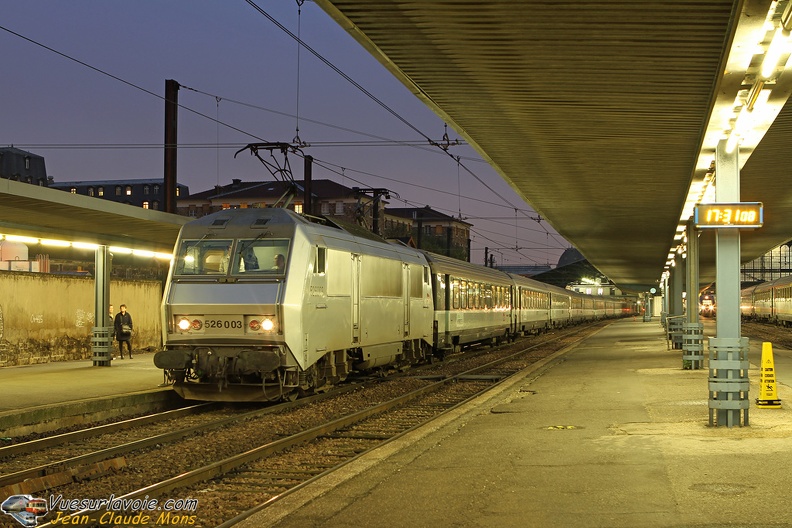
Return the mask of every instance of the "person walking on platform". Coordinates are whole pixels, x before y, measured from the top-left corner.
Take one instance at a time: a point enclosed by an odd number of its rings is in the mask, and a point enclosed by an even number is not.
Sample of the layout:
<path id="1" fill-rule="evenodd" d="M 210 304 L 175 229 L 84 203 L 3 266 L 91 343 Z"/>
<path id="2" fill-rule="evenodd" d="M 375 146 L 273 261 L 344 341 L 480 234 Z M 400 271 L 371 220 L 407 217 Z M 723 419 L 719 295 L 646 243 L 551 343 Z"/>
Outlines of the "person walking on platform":
<path id="1" fill-rule="evenodd" d="M 115 336 L 119 344 L 120 358 L 124 360 L 124 344 L 126 344 L 128 350 L 129 358 L 132 359 L 132 354 L 131 341 L 133 329 L 133 324 L 131 316 L 127 311 L 125 304 L 121 304 L 119 308 L 120 310 L 114 319 L 114 330 Z"/>

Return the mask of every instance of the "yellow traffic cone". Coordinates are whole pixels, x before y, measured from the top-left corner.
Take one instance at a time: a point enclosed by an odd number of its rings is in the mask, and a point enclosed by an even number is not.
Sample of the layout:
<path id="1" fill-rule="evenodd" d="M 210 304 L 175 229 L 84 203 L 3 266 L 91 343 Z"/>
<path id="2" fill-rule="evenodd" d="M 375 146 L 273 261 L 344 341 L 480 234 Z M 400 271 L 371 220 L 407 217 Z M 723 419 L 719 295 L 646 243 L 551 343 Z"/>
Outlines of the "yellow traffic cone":
<path id="1" fill-rule="evenodd" d="M 760 376 L 760 387 L 759 398 L 756 399 L 757 406 L 763 408 L 781 408 L 781 400 L 777 398 L 777 389 L 772 348 L 772 344 L 768 342 L 763 342 L 761 359 Z"/>

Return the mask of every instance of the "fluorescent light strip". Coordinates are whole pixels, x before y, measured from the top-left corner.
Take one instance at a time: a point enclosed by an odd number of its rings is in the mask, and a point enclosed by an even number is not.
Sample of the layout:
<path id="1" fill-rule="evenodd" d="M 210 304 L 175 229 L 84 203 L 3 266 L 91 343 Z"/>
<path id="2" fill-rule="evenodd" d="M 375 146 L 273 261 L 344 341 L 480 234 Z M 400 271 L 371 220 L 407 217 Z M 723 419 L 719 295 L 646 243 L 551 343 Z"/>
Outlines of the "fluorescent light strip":
<path id="1" fill-rule="evenodd" d="M 0 234 L 0 241 L 5 240 L 11 242 L 18 242 L 26 244 L 40 244 L 44 246 L 57 247 L 72 247 L 78 249 L 94 251 L 100 247 L 99 244 L 84 242 L 72 242 L 63 240 L 51 239 L 41 239 L 33 237 Z M 173 259 L 173 255 L 169 253 L 156 252 L 148 250 L 143 250 L 127 248 L 116 246 L 110 246 L 109 251 L 121 254 L 133 254 L 131 255 L 147 258 L 154 258 L 169 261 Z"/>

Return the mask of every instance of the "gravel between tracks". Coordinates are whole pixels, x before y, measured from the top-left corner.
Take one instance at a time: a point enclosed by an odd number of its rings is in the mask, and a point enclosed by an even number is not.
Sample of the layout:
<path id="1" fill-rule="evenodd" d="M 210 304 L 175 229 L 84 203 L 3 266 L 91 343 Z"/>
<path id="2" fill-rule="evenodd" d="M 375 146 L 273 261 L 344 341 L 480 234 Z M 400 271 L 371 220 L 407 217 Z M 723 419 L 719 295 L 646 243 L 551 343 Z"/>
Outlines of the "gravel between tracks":
<path id="1" fill-rule="evenodd" d="M 115 473 L 101 478 L 75 483 L 36 495 L 48 498 L 53 493 L 67 499 L 99 499 L 117 497 L 170 477 L 231 456 L 279 438 L 296 433 L 419 388 L 431 382 L 407 376 L 361 389 L 299 408 L 255 418 L 226 429 L 195 435 L 175 443 L 135 452 L 126 456 L 127 467 Z M 512 345 L 473 356 L 451 357 L 424 373 L 436 376 L 446 375 L 491 361 L 496 356 L 552 339 L 560 334 L 552 334 L 523 339 Z M 549 354 L 597 330 L 607 322 L 592 326 L 575 329 L 568 335 L 546 347 Z M 182 493 L 174 492 L 173 497 L 200 499 L 200 489 L 211 485 L 207 484 Z M 202 517 L 209 512 L 198 511 L 196 526 L 212 526 L 219 516 L 212 514 L 212 519 Z M 229 512 L 218 512 L 221 519 L 229 519 L 240 511 L 232 506 Z M 17 526 L 15 521 L 7 516 L 0 516 L 0 526 Z M 318 456 L 322 455 L 320 444 L 315 447 Z"/>

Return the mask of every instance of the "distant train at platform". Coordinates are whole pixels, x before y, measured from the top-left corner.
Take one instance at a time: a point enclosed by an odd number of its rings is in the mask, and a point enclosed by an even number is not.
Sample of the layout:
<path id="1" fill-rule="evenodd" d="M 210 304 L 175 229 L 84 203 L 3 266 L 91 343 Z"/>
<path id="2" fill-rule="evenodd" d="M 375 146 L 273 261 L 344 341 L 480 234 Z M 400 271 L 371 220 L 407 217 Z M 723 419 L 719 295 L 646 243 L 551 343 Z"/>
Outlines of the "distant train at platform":
<path id="1" fill-rule="evenodd" d="M 184 398 L 223 401 L 274 401 L 293 398 L 338 383 L 354 373 L 409 366 L 460 351 L 475 343 L 494 343 L 583 321 L 636 314 L 637 306 L 633 298 L 585 295 L 489 268 L 389 242 L 357 226 L 326 219 L 303 216 L 279 207 L 224 210 L 188 223 L 181 229 L 163 297 L 163 349 L 156 354 L 153 362 L 173 380 L 174 389 Z"/>
<path id="2" fill-rule="evenodd" d="M 699 297 L 699 312 L 701 316 L 711 318 L 716 316 L 717 307 L 716 306 L 715 295 L 712 293 L 702 293 Z"/>
<path id="3" fill-rule="evenodd" d="M 785 326 L 792 326 L 792 275 L 772 281 L 766 282 L 746 288 L 741 291 L 741 313 L 743 318 L 773 323 Z"/>

